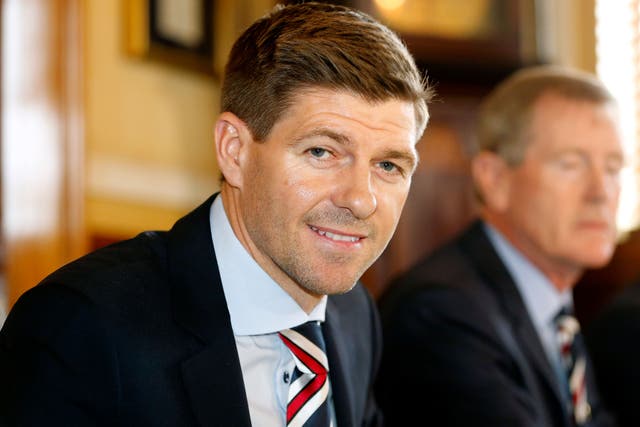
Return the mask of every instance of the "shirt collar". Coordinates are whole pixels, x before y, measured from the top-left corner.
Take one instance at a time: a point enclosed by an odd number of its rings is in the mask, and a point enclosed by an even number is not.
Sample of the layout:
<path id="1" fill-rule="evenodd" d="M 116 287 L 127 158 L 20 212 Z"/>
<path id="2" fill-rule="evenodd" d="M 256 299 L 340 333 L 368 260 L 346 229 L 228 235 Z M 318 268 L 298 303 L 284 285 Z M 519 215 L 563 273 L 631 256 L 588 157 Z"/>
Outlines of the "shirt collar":
<path id="1" fill-rule="evenodd" d="M 324 321 L 327 301 L 327 296 L 323 297 L 311 313 L 307 314 L 257 263 L 240 243 L 232 229 L 224 209 L 222 197 L 218 196 L 214 201 L 210 210 L 211 233 L 224 293 L 230 315 L 233 330 L 235 336 L 267 334 L 294 327 L 311 320 Z"/>
<path id="2" fill-rule="evenodd" d="M 552 324 L 555 316 L 563 306 L 573 306 L 572 295 L 570 290 L 559 292 L 547 277 L 525 257 L 522 253 L 512 246 L 502 234 L 489 224 L 485 223 L 485 229 L 489 238 L 512 277 L 523 299 L 530 316 L 538 329 L 545 328 Z"/>

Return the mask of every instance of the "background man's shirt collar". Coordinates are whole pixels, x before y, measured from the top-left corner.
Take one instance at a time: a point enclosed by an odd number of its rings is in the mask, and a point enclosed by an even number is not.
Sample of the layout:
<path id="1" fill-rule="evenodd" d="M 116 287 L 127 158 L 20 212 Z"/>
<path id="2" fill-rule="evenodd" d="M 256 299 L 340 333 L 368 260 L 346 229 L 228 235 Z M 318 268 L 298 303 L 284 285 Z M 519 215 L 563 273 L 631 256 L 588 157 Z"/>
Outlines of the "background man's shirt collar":
<path id="1" fill-rule="evenodd" d="M 535 266 L 503 236 L 489 224 L 485 223 L 485 229 L 489 238 L 512 277 L 522 297 L 536 328 L 548 328 L 554 317 L 564 305 L 572 306 L 572 295 L 570 290 L 559 292 L 548 278 Z"/>

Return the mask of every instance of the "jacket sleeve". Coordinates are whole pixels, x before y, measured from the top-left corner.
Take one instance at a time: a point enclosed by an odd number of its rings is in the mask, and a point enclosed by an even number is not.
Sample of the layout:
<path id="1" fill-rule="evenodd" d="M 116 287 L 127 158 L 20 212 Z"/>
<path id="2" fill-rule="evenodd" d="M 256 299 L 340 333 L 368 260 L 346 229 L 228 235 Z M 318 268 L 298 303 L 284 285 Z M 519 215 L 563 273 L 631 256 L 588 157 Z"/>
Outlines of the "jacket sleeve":
<path id="1" fill-rule="evenodd" d="M 89 302 L 82 296 L 61 286 L 40 285 L 27 292 L 14 306 L 0 332 L 0 375 L 2 386 L 0 390 L 0 426 L 58 425 L 115 425 L 118 397 L 115 370 L 115 352 L 109 347 L 106 334 Z"/>
<path id="2" fill-rule="evenodd" d="M 640 370 L 637 365 L 640 358 L 640 300 L 638 284 L 635 289 L 629 289 L 634 292 L 624 294 L 595 319 L 591 323 L 587 329 L 585 336 L 588 349 L 592 358 L 598 387 L 604 401 L 615 415 L 619 426 L 623 427 L 640 426 L 640 420 L 640 395 L 637 390 L 640 379 Z"/>

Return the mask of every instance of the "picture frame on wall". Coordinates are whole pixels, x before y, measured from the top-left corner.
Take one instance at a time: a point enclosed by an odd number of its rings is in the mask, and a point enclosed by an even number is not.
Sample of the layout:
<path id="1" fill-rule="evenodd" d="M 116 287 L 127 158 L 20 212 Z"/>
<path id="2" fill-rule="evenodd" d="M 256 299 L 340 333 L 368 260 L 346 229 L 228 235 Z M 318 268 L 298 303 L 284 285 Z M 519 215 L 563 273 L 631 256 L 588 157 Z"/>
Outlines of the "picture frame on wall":
<path id="1" fill-rule="evenodd" d="M 123 0 L 125 23 L 125 51 L 131 55 L 211 75 L 216 75 L 215 59 L 214 14 L 215 0 Z"/>
<path id="2" fill-rule="evenodd" d="M 545 54 L 540 43 L 540 35 L 544 34 L 544 23 L 539 21 L 540 0 L 324 0 L 328 3 L 345 5 L 362 10 L 387 25 L 402 37 L 420 67 L 441 82 L 495 83 L 516 69 L 525 66 L 545 62 Z"/>

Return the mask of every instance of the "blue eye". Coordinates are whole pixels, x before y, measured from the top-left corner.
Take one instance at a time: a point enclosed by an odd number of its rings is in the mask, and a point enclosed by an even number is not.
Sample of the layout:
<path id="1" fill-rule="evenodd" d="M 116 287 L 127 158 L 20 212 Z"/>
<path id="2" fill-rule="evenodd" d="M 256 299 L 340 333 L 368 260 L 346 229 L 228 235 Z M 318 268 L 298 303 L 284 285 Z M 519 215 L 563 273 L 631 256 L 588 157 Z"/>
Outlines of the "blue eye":
<path id="1" fill-rule="evenodd" d="M 311 155 L 317 158 L 321 158 L 323 157 L 327 154 L 327 150 L 322 148 L 316 147 L 312 148 L 309 151 Z"/>
<path id="2" fill-rule="evenodd" d="M 560 166 L 564 169 L 574 169 L 578 168 L 581 164 L 579 160 L 575 159 L 561 159 L 559 163 Z"/>
<path id="3" fill-rule="evenodd" d="M 396 165 L 394 163 L 387 161 L 383 161 L 381 162 L 380 163 L 380 167 L 384 170 L 388 172 L 392 172 L 397 169 L 398 169 Z"/>

